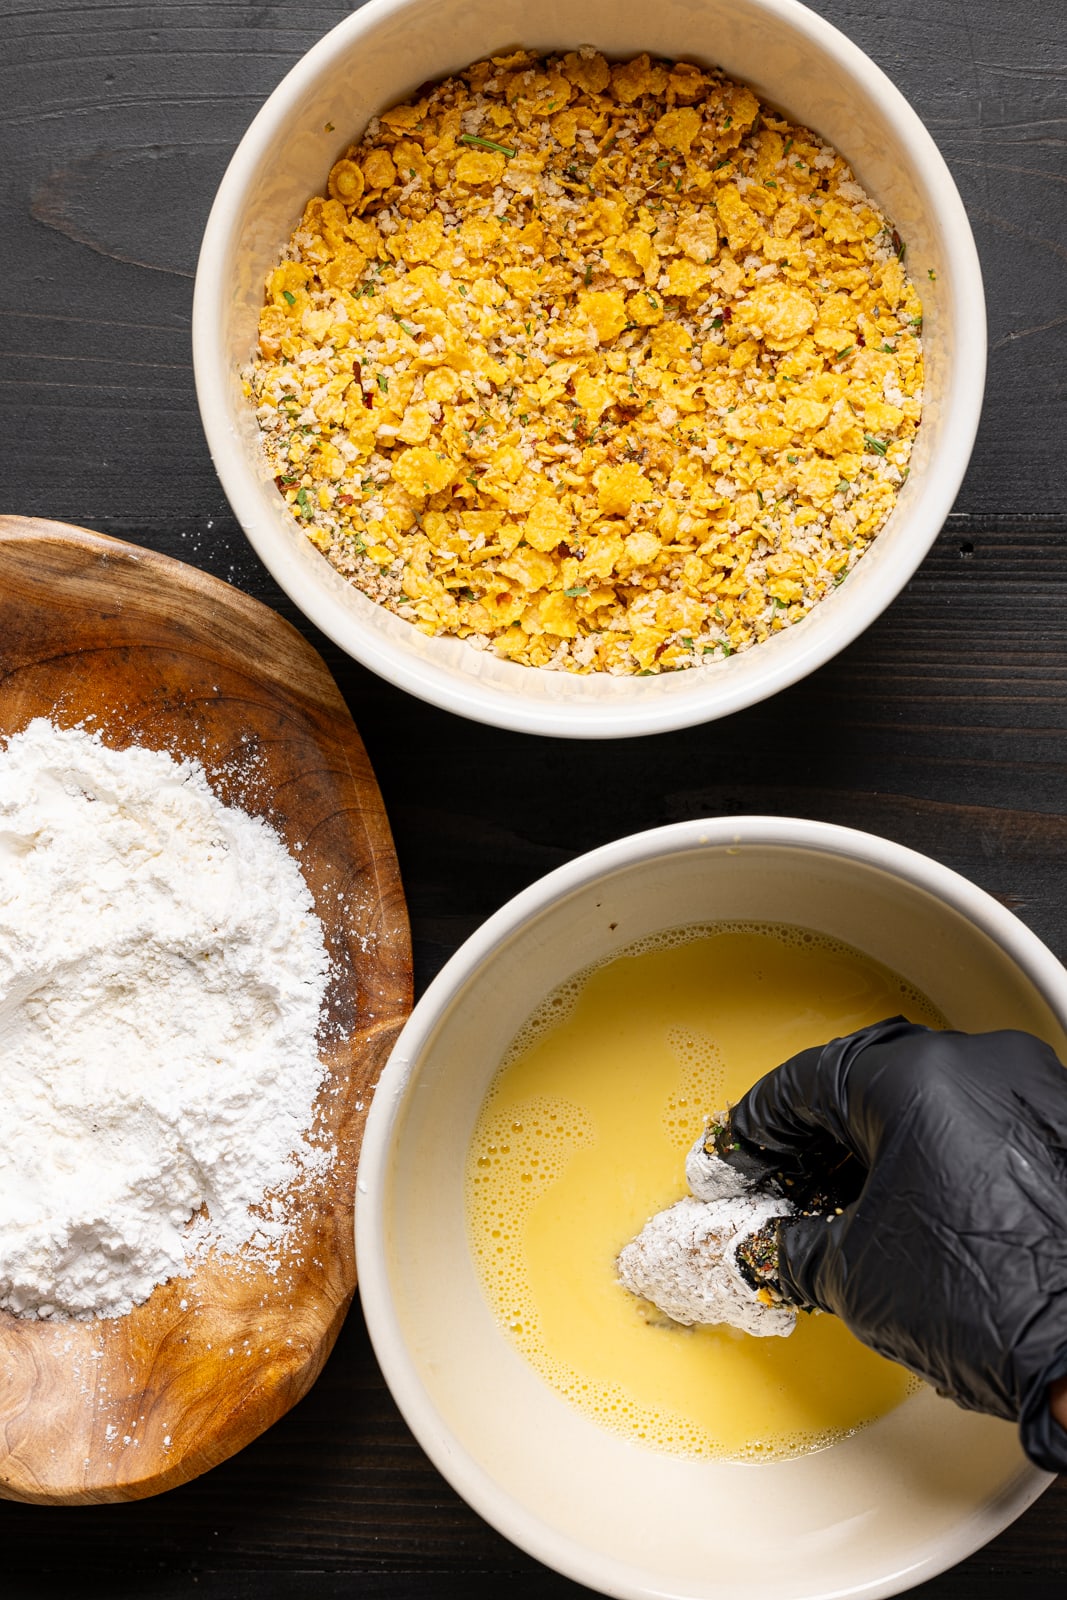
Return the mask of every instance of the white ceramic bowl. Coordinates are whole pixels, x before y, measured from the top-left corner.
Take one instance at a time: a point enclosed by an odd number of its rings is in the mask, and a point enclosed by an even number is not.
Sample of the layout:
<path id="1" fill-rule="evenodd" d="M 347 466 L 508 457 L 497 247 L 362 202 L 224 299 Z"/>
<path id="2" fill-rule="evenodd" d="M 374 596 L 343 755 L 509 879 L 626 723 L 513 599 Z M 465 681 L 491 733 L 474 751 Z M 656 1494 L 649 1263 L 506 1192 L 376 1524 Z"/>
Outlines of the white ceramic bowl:
<path id="1" fill-rule="evenodd" d="M 1067 972 L 1024 926 L 980 889 L 926 858 L 868 834 L 806 821 L 749 817 L 681 823 L 628 838 L 579 858 L 533 885 L 489 920 L 448 963 L 413 1011 L 376 1090 L 362 1149 L 356 1224 L 358 1276 L 371 1337 L 390 1388 L 424 1450 L 470 1504 L 517 1545 L 572 1578 L 612 1595 L 791 1600 L 897 1593 L 966 1557 L 1014 1519 L 1052 1480 L 1025 1461 L 1012 1425 L 963 1411 L 924 1388 L 878 1422 L 818 1453 L 771 1463 L 681 1460 L 626 1442 L 580 1414 L 539 1378 L 493 1320 L 466 1243 L 464 1157 L 483 1096 L 507 1046 L 533 1009 L 568 976 L 655 931 L 725 918 L 798 923 L 847 941 L 909 978 L 961 1029 L 1023 1027 L 1044 1037 L 1063 1058 L 1067 1047 Z"/>
<path id="2" fill-rule="evenodd" d="M 371 0 L 312 48 L 272 94 L 241 141 L 218 192 L 207 226 L 197 272 L 193 320 L 195 376 L 205 433 L 223 488 L 249 540 L 283 589 L 318 627 L 364 665 L 425 700 L 476 720 L 536 733 L 580 737 L 616 737 L 662 731 L 707 721 L 756 702 L 808 674 L 856 638 L 900 591 L 935 540 L 952 506 L 972 448 L 980 411 L 985 369 L 985 308 L 976 249 L 960 198 L 941 156 L 919 119 L 885 75 L 841 33 L 793 0 L 459 0 Z M 285 508 L 260 453 L 256 420 L 241 391 L 239 374 L 252 357 L 266 271 L 277 259 L 310 196 L 322 192 L 329 167 L 375 112 L 432 80 L 516 42 L 547 51 L 590 44 L 615 57 L 645 52 L 718 65 L 839 148 L 908 244 L 908 264 L 924 299 L 925 409 L 907 483 L 888 525 L 845 583 L 802 621 L 766 643 L 715 665 L 650 677 L 580 676 L 525 668 L 452 639 L 429 638 L 352 589 L 308 542 Z"/>

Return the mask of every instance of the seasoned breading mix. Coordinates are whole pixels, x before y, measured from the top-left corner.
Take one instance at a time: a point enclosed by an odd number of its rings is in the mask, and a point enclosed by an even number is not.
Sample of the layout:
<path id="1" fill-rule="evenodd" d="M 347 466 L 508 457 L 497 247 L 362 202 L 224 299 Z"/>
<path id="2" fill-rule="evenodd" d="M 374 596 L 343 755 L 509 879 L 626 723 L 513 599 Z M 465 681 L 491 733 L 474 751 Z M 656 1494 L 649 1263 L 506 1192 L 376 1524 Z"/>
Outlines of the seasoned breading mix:
<path id="1" fill-rule="evenodd" d="M 355 586 L 429 634 L 452 634 L 525 665 L 581 672 L 652 673 L 721 660 L 800 619 L 847 574 L 886 520 L 904 476 L 922 405 L 921 302 L 903 267 L 904 245 L 836 152 L 717 71 L 642 57 L 616 65 L 590 49 L 543 59 L 526 50 L 480 62 L 377 117 L 329 174 L 328 195 L 310 200 L 283 260 L 269 275 L 257 357 L 245 379 L 279 488 L 310 539 Z"/>

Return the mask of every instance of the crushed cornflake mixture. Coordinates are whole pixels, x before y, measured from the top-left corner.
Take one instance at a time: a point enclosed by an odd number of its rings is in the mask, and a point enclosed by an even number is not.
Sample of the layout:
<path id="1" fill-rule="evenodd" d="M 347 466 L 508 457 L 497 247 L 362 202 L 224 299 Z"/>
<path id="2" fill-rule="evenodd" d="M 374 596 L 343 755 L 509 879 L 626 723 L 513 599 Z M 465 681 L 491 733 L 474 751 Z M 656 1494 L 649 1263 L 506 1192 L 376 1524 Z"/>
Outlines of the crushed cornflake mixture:
<path id="1" fill-rule="evenodd" d="M 311 199 L 281 264 L 270 273 L 258 354 L 246 378 L 279 488 L 310 539 L 357 588 L 429 634 L 452 634 L 523 664 L 577 672 L 652 673 L 720 660 L 799 620 L 848 573 L 885 521 L 904 476 L 922 405 L 921 302 L 903 267 L 904 245 L 835 151 L 717 71 L 641 57 L 617 65 L 589 49 L 543 59 L 525 50 L 483 61 L 382 114 L 329 173 L 328 196 Z"/>

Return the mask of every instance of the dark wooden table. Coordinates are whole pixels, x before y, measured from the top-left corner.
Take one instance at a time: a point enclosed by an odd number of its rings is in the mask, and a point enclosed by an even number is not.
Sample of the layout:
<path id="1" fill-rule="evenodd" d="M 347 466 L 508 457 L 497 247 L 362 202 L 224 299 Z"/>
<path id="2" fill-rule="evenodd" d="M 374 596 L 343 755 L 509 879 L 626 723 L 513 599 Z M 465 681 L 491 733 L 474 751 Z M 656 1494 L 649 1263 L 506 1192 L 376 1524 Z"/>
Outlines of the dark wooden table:
<path id="1" fill-rule="evenodd" d="M 189 560 L 243 587 L 301 625 L 328 660 L 368 745 L 391 815 L 412 917 L 418 989 L 483 918 L 545 870 L 621 834 L 681 818 L 738 812 L 796 814 L 862 827 L 927 853 L 968 876 L 1013 909 L 1060 957 L 1067 951 L 1067 406 L 1067 231 L 1063 1 L 819 0 L 815 6 L 883 66 L 923 117 L 948 160 L 972 219 L 986 276 L 991 354 L 984 421 L 957 507 L 915 580 L 867 635 L 820 672 L 772 701 L 722 722 L 672 735 L 584 746 L 512 735 L 459 720 L 408 698 L 354 664 L 305 624 L 252 555 L 219 489 L 198 422 L 188 344 L 193 272 L 210 201 L 232 150 L 263 99 L 307 47 L 350 9 L 326 0 L 39 0 L 0 0 L 0 395 L 2 438 L 0 509 L 73 521 Z M 61 1510 L 0 1504 L 4 1594 L 262 1600 L 334 1596 L 546 1600 L 585 1593 L 519 1553 L 458 1500 L 414 1444 L 381 1381 L 357 1307 L 312 1395 L 243 1454 L 181 1490 L 132 1506 Z M 1063 1480 L 983 1552 L 918 1591 L 927 1600 L 1063 1594 L 1067 1573 L 1067 1481 Z"/>

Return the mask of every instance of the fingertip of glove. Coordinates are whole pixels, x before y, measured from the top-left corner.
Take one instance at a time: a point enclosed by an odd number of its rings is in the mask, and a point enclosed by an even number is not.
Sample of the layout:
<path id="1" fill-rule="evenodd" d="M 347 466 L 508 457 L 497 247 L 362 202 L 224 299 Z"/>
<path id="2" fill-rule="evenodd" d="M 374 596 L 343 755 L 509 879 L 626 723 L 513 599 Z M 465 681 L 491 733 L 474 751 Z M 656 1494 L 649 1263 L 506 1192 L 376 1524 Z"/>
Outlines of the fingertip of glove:
<path id="1" fill-rule="evenodd" d="M 1031 1382 L 1024 1399 L 1019 1422 L 1020 1441 L 1027 1456 L 1039 1468 L 1054 1473 L 1067 1472 L 1067 1431 L 1054 1415 L 1051 1400 L 1051 1385 L 1067 1376 L 1067 1348 Z"/>
<path id="2" fill-rule="evenodd" d="M 833 1239 L 834 1216 L 824 1215 L 795 1215 L 782 1219 L 778 1226 L 779 1281 L 783 1295 L 796 1305 L 833 1310 L 826 1298 L 824 1268 Z"/>

